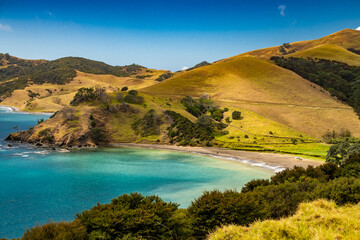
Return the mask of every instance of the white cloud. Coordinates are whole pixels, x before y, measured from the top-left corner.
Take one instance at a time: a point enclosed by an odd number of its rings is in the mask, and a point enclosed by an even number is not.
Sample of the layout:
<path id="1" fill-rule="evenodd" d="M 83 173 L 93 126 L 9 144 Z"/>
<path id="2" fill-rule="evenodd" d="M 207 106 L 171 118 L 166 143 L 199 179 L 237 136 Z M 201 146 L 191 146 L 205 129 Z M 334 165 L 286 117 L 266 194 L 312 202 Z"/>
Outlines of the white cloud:
<path id="1" fill-rule="evenodd" d="M 189 68 L 186 66 L 185 65 L 182 69 L 182 71 L 187 70 Z"/>
<path id="2" fill-rule="evenodd" d="M 280 10 L 280 14 L 281 16 L 285 16 L 285 13 L 286 5 L 279 5 L 278 8 Z"/>
<path id="3" fill-rule="evenodd" d="M 360 31 L 360 25 L 358 28 L 355 29 Z"/>
<path id="4" fill-rule="evenodd" d="M 0 30 L 5 31 L 11 31 L 12 30 L 11 26 L 6 24 L 1 24 L 0 22 Z"/>

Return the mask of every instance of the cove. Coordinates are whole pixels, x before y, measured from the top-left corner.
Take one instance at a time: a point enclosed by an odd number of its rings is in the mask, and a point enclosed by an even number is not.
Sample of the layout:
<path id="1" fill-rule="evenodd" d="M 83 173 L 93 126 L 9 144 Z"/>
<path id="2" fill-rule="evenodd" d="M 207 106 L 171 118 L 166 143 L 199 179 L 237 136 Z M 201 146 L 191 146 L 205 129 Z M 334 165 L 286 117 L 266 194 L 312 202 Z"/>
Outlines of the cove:
<path id="1" fill-rule="evenodd" d="M 221 190 L 230 189 L 241 190 L 242 185 L 255 178 L 268 178 L 275 173 L 267 169 L 201 155 L 163 150 L 146 149 L 125 147 L 119 148 L 104 148 L 88 150 L 73 150 L 69 152 L 60 152 L 42 148 L 36 148 L 29 145 L 15 143 L 8 147 L 8 143 L 2 140 L 11 132 L 16 130 L 12 129 L 16 124 L 22 131 L 36 124 L 38 119 L 50 117 L 46 115 L 41 115 L 12 112 L 10 108 L 0 107 L 0 237 L 10 238 L 21 237 L 26 227 L 31 227 L 37 224 L 42 224 L 48 221 L 72 220 L 77 212 L 90 208 L 97 203 L 107 203 L 112 199 L 124 193 L 138 192 L 144 195 L 154 194 L 158 195 L 166 201 L 172 201 L 178 203 L 184 208 L 190 205 L 192 200 L 201 195 L 203 191 L 217 189 Z"/>

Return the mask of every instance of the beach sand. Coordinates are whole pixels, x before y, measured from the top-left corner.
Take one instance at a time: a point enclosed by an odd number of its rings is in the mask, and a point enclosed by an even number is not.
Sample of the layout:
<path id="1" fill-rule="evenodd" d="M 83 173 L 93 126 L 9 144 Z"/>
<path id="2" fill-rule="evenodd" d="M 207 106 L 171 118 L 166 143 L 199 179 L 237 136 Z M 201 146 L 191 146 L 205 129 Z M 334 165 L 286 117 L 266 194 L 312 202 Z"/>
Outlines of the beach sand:
<path id="1" fill-rule="evenodd" d="M 296 155 L 284 154 L 271 153 L 259 152 L 253 152 L 211 147 L 186 147 L 170 145 L 150 144 L 124 143 L 115 143 L 110 146 L 119 147 L 134 147 L 145 148 L 158 149 L 169 150 L 192 153 L 206 155 L 232 160 L 237 160 L 242 162 L 247 161 L 251 161 L 251 164 L 265 164 L 271 167 L 275 170 L 281 168 L 292 168 L 295 166 L 303 167 L 305 168 L 308 166 L 319 166 L 325 162 L 320 160 L 319 161 L 302 158 L 297 160 Z"/>

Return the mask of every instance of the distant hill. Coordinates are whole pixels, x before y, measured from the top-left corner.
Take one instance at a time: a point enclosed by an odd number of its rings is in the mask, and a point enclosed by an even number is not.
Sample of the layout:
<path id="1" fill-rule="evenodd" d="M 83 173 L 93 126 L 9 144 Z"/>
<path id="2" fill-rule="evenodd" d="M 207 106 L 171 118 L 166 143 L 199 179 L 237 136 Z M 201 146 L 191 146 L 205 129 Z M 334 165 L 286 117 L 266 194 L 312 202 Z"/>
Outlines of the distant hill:
<path id="1" fill-rule="evenodd" d="M 3 104 L 15 106 L 23 110 L 44 111 L 55 111 L 63 107 L 68 105 L 73 96 L 79 87 L 98 85 L 113 89 L 131 86 L 134 89 L 158 83 L 154 80 L 167 71 L 149 69 L 139 65 L 134 64 L 125 66 L 113 66 L 97 61 L 76 57 L 66 57 L 51 61 L 41 60 L 25 60 L 14 57 L 7 54 L 0 54 L 0 87 L 0 100 L 3 100 Z M 35 98 L 28 96 L 32 92 L 39 95 Z M 33 101 L 30 104 L 29 100 Z"/>
<path id="2" fill-rule="evenodd" d="M 318 46 L 302 51 L 298 51 L 294 53 L 286 55 L 286 57 L 310 58 L 317 59 L 324 59 L 336 61 L 345 63 L 349 65 L 358 66 L 360 66 L 360 55 L 354 53 L 338 45 L 332 44 L 325 44 L 323 45 Z"/>
<path id="3" fill-rule="evenodd" d="M 253 56 L 264 59 L 268 59 L 274 56 L 279 56 L 284 55 L 284 52 L 280 52 L 282 48 L 285 48 L 285 54 L 292 51 L 296 52 L 301 51 L 318 46 L 326 44 L 334 44 L 346 49 L 352 48 L 356 49 L 360 49 L 360 31 L 351 29 L 345 29 L 338 32 L 329 35 L 319 39 L 306 41 L 302 41 L 296 42 L 289 44 L 285 44 L 282 46 L 273 47 L 251 51 L 240 55 L 246 55 Z"/>

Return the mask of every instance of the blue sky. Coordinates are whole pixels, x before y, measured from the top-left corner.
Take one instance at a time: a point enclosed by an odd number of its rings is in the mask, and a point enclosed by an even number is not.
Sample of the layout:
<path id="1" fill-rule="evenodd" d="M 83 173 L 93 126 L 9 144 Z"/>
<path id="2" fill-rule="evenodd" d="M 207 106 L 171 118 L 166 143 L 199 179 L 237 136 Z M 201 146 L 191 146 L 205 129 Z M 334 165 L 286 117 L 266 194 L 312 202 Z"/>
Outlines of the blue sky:
<path id="1" fill-rule="evenodd" d="M 190 67 L 204 60 L 211 62 L 255 49 L 273 46 L 288 42 L 318 38 L 346 28 L 356 28 L 360 26 L 360 1 L 304 0 L 230 0 L 214 1 L 192 0 L 146 1 L 140 0 L 97 1 L 87 0 L 42 0 L 28 1 L 0 0 L 0 52 L 28 59 L 46 59 L 50 60 L 66 56 L 79 56 L 102 61 L 114 65 L 122 65 L 137 63 L 151 68 L 177 70 L 185 66 Z"/>

